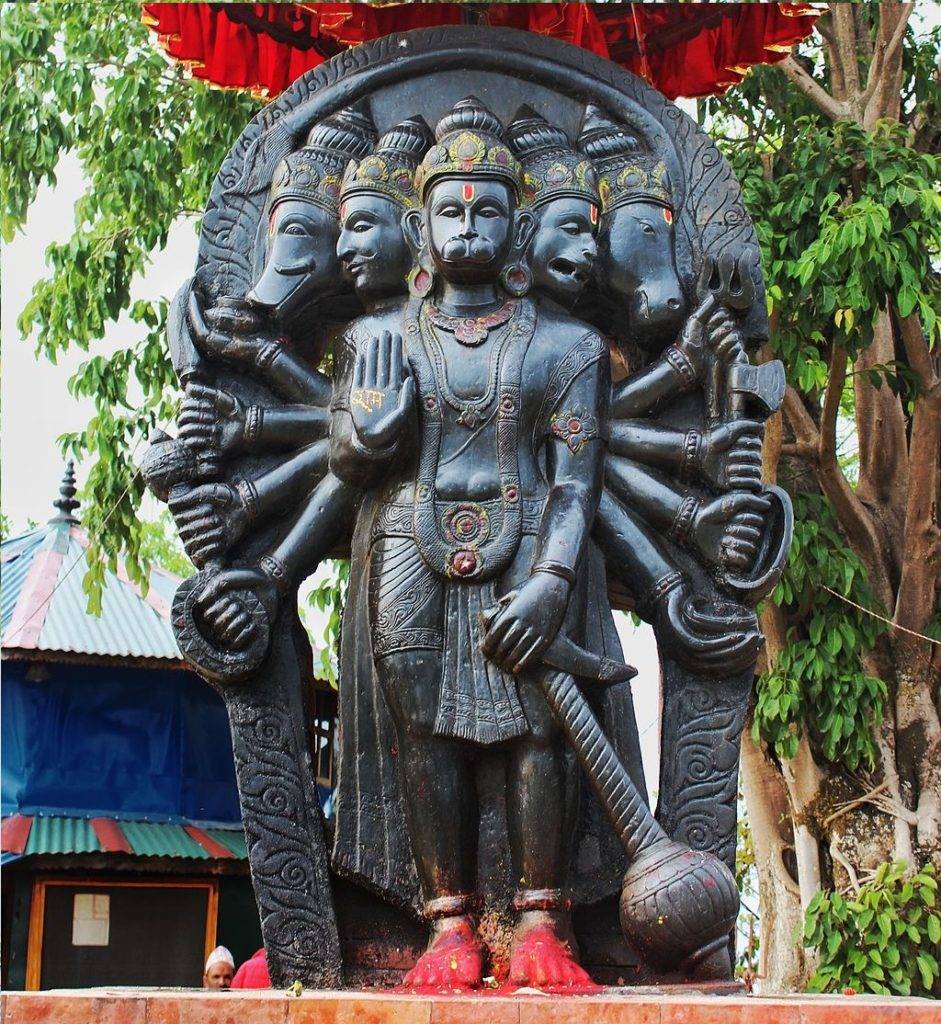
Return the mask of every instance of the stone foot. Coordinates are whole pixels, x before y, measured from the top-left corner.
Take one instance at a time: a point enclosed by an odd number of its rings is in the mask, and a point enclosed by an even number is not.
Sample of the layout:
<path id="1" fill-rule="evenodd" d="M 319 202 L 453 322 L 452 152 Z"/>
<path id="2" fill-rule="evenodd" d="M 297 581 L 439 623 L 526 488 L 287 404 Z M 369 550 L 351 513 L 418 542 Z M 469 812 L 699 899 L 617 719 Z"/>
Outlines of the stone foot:
<path id="1" fill-rule="evenodd" d="M 444 918 L 432 922 L 432 931 L 428 948 L 407 975 L 401 987 L 402 991 L 427 994 L 467 992 L 481 987 L 483 973 L 483 950 L 476 936 L 472 918 L 463 916 Z"/>
<path id="2" fill-rule="evenodd" d="M 511 949 L 509 983 L 512 988 L 531 988 L 546 992 L 572 994 L 588 994 L 601 991 L 602 987 L 595 983 L 579 964 L 572 946 L 567 915 L 558 913 L 537 911 L 523 913 L 515 930 Z"/>

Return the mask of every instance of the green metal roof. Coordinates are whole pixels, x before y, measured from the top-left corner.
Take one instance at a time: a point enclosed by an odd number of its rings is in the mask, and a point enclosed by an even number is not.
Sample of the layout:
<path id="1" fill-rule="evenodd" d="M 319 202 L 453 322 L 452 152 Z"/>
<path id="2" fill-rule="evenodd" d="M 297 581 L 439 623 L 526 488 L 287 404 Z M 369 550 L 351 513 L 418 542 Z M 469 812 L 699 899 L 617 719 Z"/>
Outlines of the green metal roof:
<path id="1" fill-rule="evenodd" d="M 169 824 L 127 821 L 121 823 L 121 829 L 136 855 L 144 856 L 158 856 L 181 857 L 200 859 L 211 859 L 204 848 L 187 834 L 183 827 Z"/>
<path id="2" fill-rule="evenodd" d="M 39 854 L 73 854 L 99 852 L 101 847 L 89 821 L 81 818 L 34 817 L 24 855 Z"/>
<path id="3" fill-rule="evenodd" d="M 231 851 L 237 859 L 247 859 L 248 855 L 243 830 L 217 829 L 206 828 L 206 833 L 217 842 Z"/>
<path id="4" fill-rule="evenodd" d="M 167 857 L 212 860 L 216 858 L 194 837 L 202 837 L 213 841 L 232 853 L 233 859 L 247 860 L 247 848 L 241 826 L 228 828 L 149 822 L 106 819 L 119 829 L 134 855 L 145 857 Z M 15 816 L 30 829 L 25 844 L 16 845 L 12 852 L 18 856 L 41 855 L 61 855 L 110 852 L 100 842 L 91 819 L 54 816 Z"/>

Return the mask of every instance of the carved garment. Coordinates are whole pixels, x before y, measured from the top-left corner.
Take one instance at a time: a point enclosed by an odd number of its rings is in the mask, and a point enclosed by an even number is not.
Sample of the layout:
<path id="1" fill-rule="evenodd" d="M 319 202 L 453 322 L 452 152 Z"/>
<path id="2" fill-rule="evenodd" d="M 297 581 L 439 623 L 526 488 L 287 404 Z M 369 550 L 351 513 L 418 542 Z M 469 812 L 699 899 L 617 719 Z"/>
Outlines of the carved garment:
<path id="1" fill-rule="evenodd" d="M 382 497 L 373 489 L 363 504 L 354 538 L 351 579 L 343 623 L 340 675 L 340 739 L 333 862 L 337 871 L 416 912 L 420 909 L 419 884 L 408 839 L 396 762 L 397 744 L 394 727 L 379 686 L 375 662 L 395 650 L 423 649 L 472 651 L 477 642 L 468 625 L 477 612 L 470 604 L 490 605 L 492 582 L 463 579 L 431 568 L 416 544 L 415 503 Z M 453 687 L 443 671 L 438 723 L 445 735 L 463 735 L 485 745 L 497 727 L 514 729 L 511 703 L 501 704 L 507 691 L 517 700 L 512 676 L 503 690 L 485 672 L 467 672 L 467 658 L 454 658 Z M 624 869 L 624 854 L 594 797 L 583 784 L 569 879 L 574 900 L 589 904 L 617 892 Z M 482 748 L 480 873 L 482 890 L 489 898 L 505 898 L 512 892 L 506 834 L 502 751 L 493 740 Z M 622 655 L 608 599 L 604 563 L 597 548 L 589 542 L 579 573 L 579 622 L 570 635 L 592 651 L 618 660 Z M 574 380 L 608 351 L 595 333 L 577 336 L 568 350 L 551 360 L 540 408 L 518 443 L 542 446 Z M 589 693 L 598 715 L 642 794 L 645 788 L 630 688 L 626 683 Z M 521 538 L 536 535 L 542 515 L 542 500 L 521 498 L 513 512 Z M 460 532 L 460 514 L 432 493 L 428 505 L 446 543 L 448 524 Z M 496 499 L 476 503 L 486 514 L 490 531 L 501 537 L 507 502 Z M 466 633 L 463 641 L 444 634 L 450 618 L 454 634 Z M 379 625 L 374 648 L 368 641 L 371 625 Z M 456 603 L 452 595 L 455 590 L 468 597 Z M 480 701 L 481 682 L 488 699 Z M 485 562 L 489 551 L 480 545 Z"/>

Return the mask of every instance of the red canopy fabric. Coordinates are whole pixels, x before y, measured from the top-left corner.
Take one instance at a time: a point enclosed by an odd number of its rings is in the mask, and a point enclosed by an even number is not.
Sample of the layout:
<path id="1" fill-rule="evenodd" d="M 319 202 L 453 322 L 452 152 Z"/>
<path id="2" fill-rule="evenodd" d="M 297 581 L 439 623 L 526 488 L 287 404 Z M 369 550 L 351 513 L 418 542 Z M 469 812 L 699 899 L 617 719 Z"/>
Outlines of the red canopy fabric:
<path id="1" fill-rule="evenodd" d="M 143 3 L 143 17 L 169 55 L 187 65 L 195 76 L 222 87 L 245 89 L 272 98 L 302 74 L 344 49 L 392 32 L 469 21 L 526 30 L 558 38 L 591 50 L 644 78 L 669 97 L 695 97 L 719 93 L 741 80 L 750 65 L 782 61 L 793 44 L 808 36 L 820 12 L 809 4 L 785 3 L 592 4 L 578 3 L 489 4 L 413 3 L 374 5 L 362 3 L 309 4 L 289 3 Z"/>

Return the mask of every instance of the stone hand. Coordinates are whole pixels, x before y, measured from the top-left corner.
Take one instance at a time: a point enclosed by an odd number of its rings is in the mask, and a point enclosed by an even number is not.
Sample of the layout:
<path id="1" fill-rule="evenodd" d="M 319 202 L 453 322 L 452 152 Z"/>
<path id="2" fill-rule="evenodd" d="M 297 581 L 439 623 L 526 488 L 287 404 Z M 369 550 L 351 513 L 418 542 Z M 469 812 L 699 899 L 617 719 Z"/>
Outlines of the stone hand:
<path id="1" fill-rule="evenodd" d="M 190 382 L 187 386 L 178 423 L 180 438 L 198 450 L 217 452 L 226 458 L 236 454 L 245 447 L 245 432 L 246 408 L 239 398 L 227 392 Z"/>
<path id="2" fill-rule="evenodd" d="M 279 334 L 273 325 L 243 299 L 227 298 L 203 313 L 194 293 L 190 297 L 188 314 L 197 346 L 205 355 L 239 367 L 254 366 L 265 349 L 278 341 Z"/>
<path id="3" fill-rule="evenodd" d="M 707 296 L 688 318 L 676 343 L 676 347 L 688 361 L 695 377 L 699 379 L 704 374 L 709 351 L 718 351 L 718 346 L 726 331 L 731 329 L 732 323 L 725 310 L 717 306 L 712 296 Z"/>
<path id="4" fill-rule="evenodd" d="M 350 411 L 357 437 L 366 448 L 376 451 L 387 447 L 397 439 L 409 414 L 414 394 L 414 382 L 407 368 L 401 336 L 384 330 L 380 336 L 370 339 L 356 357 L 349 399 Z"/>
<path id="5" fill-rule="evenodd" d="M 742 419 L 719 425 L 703 431 L 699 470 L 702 476 L 715 487 L 722 490 L 740 489 L 757 490 L 761 480 L 761 440 L 764 426 L 756 421 Z"/>
<path id="6" fill-rule="evenodd" d="M 506 670 L 515 673 L 537 662 L 542 654 L 555 638 L 563 620 L 568 601 L 570 586 L 566 580 L 550 573 L 536 572 L 513 593 L 505 596 L 501 602 L 502 608 L 490 623 L 481 647 L 486 656 Z"/>
<path id="7" fill-rule="evenodd" d="M 268 614 L 269 621 L 273 622 L 279 608 L 279 595 L 275 583 L 265 572 L 258 568 L 228 569 L 220 573 L 208 584 L 196 602 L 196 606 L 205 624 L 212 633 L 224 646 L 236 650 L 243 649 L 251 640 L 253 625 L 247 610 L 235 591 L 248 590 L 255 592 Z"/>
<path id="8" fill-rule="evenodd" d="M 693 518 L 691 536 L 695 546 L 705 561 L 710 565 L 732 568 L 740 571 L 748 569 L 755 555 L 760 537 L 761 514 L 770 507 L 770 500 L 758 494 L 744 491 L 734 491 L 699 506 Z"/>
<path id="9" fill-rule="evenodd" d="M 201 567 L 211 560 L 219 557 L 244 534 L 249 522 L 249 515 L 242 498 L 236 488 L 228 484 L 218 482 L 197 486 L 179 496 L 171 495 L 169 506 L 174 516 L 185 550 L 196 566 Z"/>
<path id="10" fill-rule="evenodd" d="M 706 343 L 708 348 L 720 364 L 724 365 L 737 360 L 745 360 L 745 355 L 740 332 L 730 315 L 723 307 L 711 317 L 707 327 Z"/>
<path id="11" fill-rule="evenodd" d="M 673 587 L 656 609 L 654 628 L 660 649 L 668 652 L 672 658 L 692 671 L 707 671 L 725 674 L 743 670 L 754 664 L 764 640 L 754 615 L 739 609 L 734 613 L 724 613 L 720 610 L 706 611 L 698 607 L 691 599 L 686 584 Z"/>

